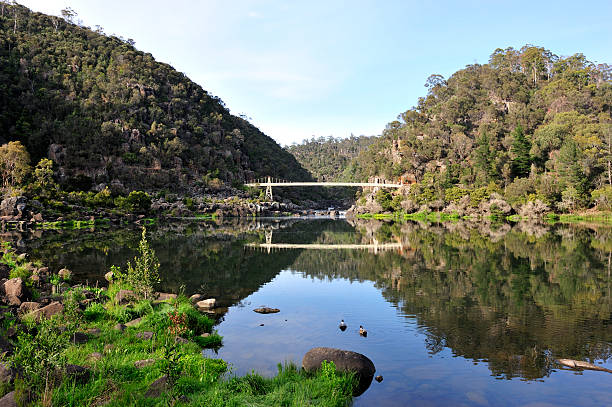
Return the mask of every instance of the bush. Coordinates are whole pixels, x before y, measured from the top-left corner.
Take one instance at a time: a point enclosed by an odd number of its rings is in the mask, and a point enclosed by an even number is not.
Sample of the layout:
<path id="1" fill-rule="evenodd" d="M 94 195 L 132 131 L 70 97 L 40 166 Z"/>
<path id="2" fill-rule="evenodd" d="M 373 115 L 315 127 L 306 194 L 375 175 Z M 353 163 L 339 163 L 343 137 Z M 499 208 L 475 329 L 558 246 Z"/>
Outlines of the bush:
<path id="1" fill-rule="evenodd" d="M 159 283 L 159 269 L 160 265 L 154 250 L 150 247 L 146 238 L 146 228 L 143 228 L 142 235 L 138 251 L 141 256 L 133 257 L 134 264 L 128 262 L 127 266 L 126 279 L 128 283 L 139 297 L 146 299 L 151 298 L 153 291 L 153 285 Z"/>
<path id="2" fill-rule="evenodd" d="M 393 202 L 393 198 L 391 194 L 388 190 L 384 189 L 380 189 L 375 195 L 375 198 L 376 202 L 380 204 L 384 212 L 385 211 L 391 211 L 393 206 L 392 204 Z"/>
<path id="3" fill-rule="evenodd" d="M 119 207 L 123 209 L 131 212 L 140 213 L 146 213 L 150 210 L 152 201 L 150 196 L 146 193 L 142 191 L 132 191 L 126 198 L 121 197 L 115 198 L 115 204 Z"/>
<path id="4" fill-rule="evenodd" d="M 59 325 L 55 323 L 55 318 L 50 319 L 43 319 L 38 323 L 26 320 L 27 329 L 19 333 L 14 353 L 8 359 L 10 366 L 19 372 L 16 387 L 17 392 L 24 395 L 26 399 L 31 399 L 42 394 L 43 405 L 47 405 L 53 385 L 55 372 L 66 364 L 66 358 L 64 350 L 69 346 L 72 330 L 60 329 Z"/>
<path id="5" fill-rule="evenodd" d="M 107 311 L 102 304 L 96 303 L 91 303 L 86 308 L 83 313 L 85 320 L 91 322 L 100 320 L 106 317 Z"/>

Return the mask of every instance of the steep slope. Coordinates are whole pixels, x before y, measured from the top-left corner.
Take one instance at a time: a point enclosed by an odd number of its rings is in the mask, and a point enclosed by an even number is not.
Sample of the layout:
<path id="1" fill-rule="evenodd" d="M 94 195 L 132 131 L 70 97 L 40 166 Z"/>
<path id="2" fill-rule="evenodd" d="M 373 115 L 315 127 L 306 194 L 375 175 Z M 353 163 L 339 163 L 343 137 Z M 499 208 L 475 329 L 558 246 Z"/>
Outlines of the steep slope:
<path id="1" fill-rule="evenodd" d="M 538 200 L 550 209 L 572 210 L 597 203 L 607 207 L 612 206 L 612 69 L 608 64 L 593 64 L 580 54 L 562 58 L 543 48 L 527 45 L 519 50 L 511 48 L 494 50 L 487 65 L 474 64 L 456 72 L 447 80 L 439 75 L 431 75 L 426 85 L 429 91 L 425 97 L 419 98 L 417 106 L 399 115 L 397 120 L 388 124 L 380 140 L 351 163 L 351 169 L 357 178 L 364 179 L 374 175 L 417 182 L 406 199 L 417 205 L 403 205 L 404 209 L 428 205 L 435 209 L 457 202 L 466 196 L 470 197 L 470 205 L 475 206 L 496 191 L 514 206 Z"/>
<path id="2" fill-rule="evenodd" d="M 23 6 L 2 4 L 0 19 L 0 134 L 2 142 L 18 140 L 24 143 L 35 161 L 47 156 L 53 160 L 63 183 L 69 183 L 78 175 L 91 180 L 93 185 L 120 181 L 127 189 L 153 189 L 159 187 L 181 189 L 215 178 L 234 183 L 264 175 L 281 176 L 292 179 L 310 179 L 309 175 L 289 153 L 247 121 L 232 115 L 220 99 L 210 94 L 169 65 L 155 61 L 152 55 L 135 49 L 133 43 L 79 26 L 61 18 L 32 12 Z"/>

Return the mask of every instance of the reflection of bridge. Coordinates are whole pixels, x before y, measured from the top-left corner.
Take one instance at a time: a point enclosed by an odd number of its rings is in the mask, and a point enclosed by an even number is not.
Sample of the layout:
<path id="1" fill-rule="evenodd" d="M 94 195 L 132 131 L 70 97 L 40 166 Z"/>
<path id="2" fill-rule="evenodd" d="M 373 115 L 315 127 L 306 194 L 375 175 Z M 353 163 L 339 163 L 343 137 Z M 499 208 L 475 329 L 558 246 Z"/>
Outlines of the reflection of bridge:
<path id="1" fill-rule="evenodd" d="M 375 178 L 374 182 L 293 182 L 267 177 L 268 178 L 258 180 L 245 184 L 246 186 L 255 187 L 266 187 L 266 198 L 272 200 L 272 186 L 285 187 L 307 187 L 316 186 L 339 187 L 376 187 L 395 188 L 399 188 L 404 185 L 400 183 L 395 183 Z"/>
<path id="2" fill-rule="evenodd" d="M 379 243 L 375 238 L 373 244 L 321 244 L 317 243 L 311 244 L 272 243 L 272 231 L 265 231 L 266 243 L 250 243 L 245 246 L 265 250 L 269 253 L 275 249 L 300 249 L 323 250 L 341 250 L 345 249 L 352 250 L 368 250 L 376 254 L 380 252 L 393 250 L 394 251 L 402 251 L 403 247 L 401 243 Z"/>

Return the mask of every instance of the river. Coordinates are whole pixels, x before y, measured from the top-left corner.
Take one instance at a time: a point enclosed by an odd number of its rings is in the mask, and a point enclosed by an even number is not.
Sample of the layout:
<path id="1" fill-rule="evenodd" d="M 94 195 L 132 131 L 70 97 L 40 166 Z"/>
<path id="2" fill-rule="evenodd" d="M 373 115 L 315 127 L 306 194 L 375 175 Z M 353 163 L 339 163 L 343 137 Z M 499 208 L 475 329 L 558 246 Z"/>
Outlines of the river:
<path id="1" fill-rule="evenodd" d="M 366 392 L 354 400 L 354 406 L 612 406 L 612 374 L 598 371 L 575 371 L 555 363 L 557 358 L 581 359 L 612 370 L 612 314 L 611 277 L 612 229 L 605 227 L 515 224 L 485 225 L 462 223 L 428 224 L 367 221 L 283 219 L 235 220 L 228 222 L 186 222 L 154 225 L 149 230 L 149 239 L 161 262 L 161 291 L 205 294 L 218 300 L 216 329 L 224 338 L 221 349 L 204 351 L 207 357 L 220 357 L 230 363 L 233 374 L 256 372 L 273 376 L 280 361 L 301 364 L 302 356 L 313 346 L 329 346 L 361 352 L 372 360 L 384 381 L 373 382 Z M 54 268 L 65 266 L 72 270 L 76 280 L 96 284 L 112 264 L 123 265 L 134 255 L 140 236 L 139 230 L 127 228 L 122 230 L 40 231 L 33 234 L 8 233 L 2 237 Z M 260 315 L 252 310 L 262 305 L 281 309 L 277 314 Z M 368 330 L 367 338 L 357 334 L 360 324 Z M 345 332 L 337 328 L 342 318 L 349 327 Z"/>

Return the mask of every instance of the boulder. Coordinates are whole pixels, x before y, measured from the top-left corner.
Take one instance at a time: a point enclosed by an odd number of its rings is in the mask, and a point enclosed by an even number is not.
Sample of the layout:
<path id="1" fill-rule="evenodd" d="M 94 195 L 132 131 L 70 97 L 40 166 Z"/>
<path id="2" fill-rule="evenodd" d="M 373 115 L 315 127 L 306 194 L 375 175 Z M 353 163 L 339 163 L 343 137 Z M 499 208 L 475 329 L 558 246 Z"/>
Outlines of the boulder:
<path id="1" fill-rule="evenodd" d="M 68 377 L 75 380 L 78 383 L 82 384 L 88 381 L 91 374 L 90 369 L 86 367 L 78 365 L 69 364 L 65 366 L 65 372 Z"/>
<path id="2" fill-rule="evenodd" d="M 0 216 L 17 216 L 21 215 L 26 207 L 27 202 L 27 198 L 23 196 L 19 196 L 17 197 L 12 197 L 4 199 L 0 202 Z"/>
<path id="3" fill-rule="evenodd" d="M 45 318 L 49 318 L 60 313 L 64 311 L 64 306 L 59 302 L 55 301 L 44 307 L 35 310 L 27 314 L 28 315 L 33 317 L 37 319 L 44 317 Z"/>
<path id="4" fill-rule="evenodd" d="M 314 371 L 320 368 L 322 362 L 326 360 L 334 363 L 338 371 L 345 372 L 354 372 L 359 381 L 358 385 L 353 394 L 355 396 L 361 395 L 370 386 L 376 370 L 372 361 L 364 355 L 356 352 L 326 347 L 318 347 L 312 349 L 305 354 L 302 362 L 302 366 L 305 371 Z"/>
<path id="5" fill-rule="evenodd" d="M 276 313 L 280 312 L 280 309 L 277 308 L 261 307 L 259 308 L 254 309 L 254 313 L 255 312 L 263 314 Z"/>
<path id="6" fill-rule="evenodd" d="M 126 329 L 126 325 L 119 323 L 114 326 L 114 329 L 119 331 L 122 332 Z"/>
<path id="7" fill-rule="evenodd" d="M 198 308 L 203 309 L 210 309 L 214 308 L 216 304 L 216 300 L 213 298 L 209 299 L 203 300 L 197 302 L 196 305 Z"/>
<path id="8" fill-rule="evenodd" d="M 175 342 L 181 344 L 186 344 L 190 341 L 182 337 L 178 336 L 175 337 Z"/>
<path id="9" fill-rule="evenodd" d="M 160 397 L 163 393 L 167 391 L 168 387 L 168 380 L 167 376 L 163 376 L 156 380 L 151 384 L 149 388 L 145 394 L 145 397 L 149 398 L 153 398 Z"/>
<path id="10" fill-rule="evenodd" d="M 69 280 L 72 274 L 70 270 L 66 268 L 62 268 L 58 273 L 58 276 L 64 280 Z"/>
<path id="11" fill-rule="evenodd" d="M 86 343 L 89 339 L 89 335 L 83 332 L 75 332 L 72 337 L 72 342 L 75 344 L 82 344 Z"/>
<path id="12" fill-rule="evenodd" d="M 194 294 L 190 297 L 190 301 L 193 303 L 196 303 L 204 299 L 204 295 L 202 294 Z"/>
<path id="13" fill-rule="evenodd" d="M 11 382 L 13 378 L 13 374 L 12 370 L 5 365 L 6 364 L 0 362 L 0 383 L 9 383 Z"/>
<path id="14" fill-rule="evenodd" d="M 9 280 L 4 283 L 4 290 L 9 304 L 18 306 L 21 305 L 21 299 L 24 295 L 25 291 L 25 285 L 21 278 L 14 278 Z"/>
<path id="15" fill-rule="evenodd" d="M 124 325 L 126 327 L 132 327 L 136 326 L 142 322 L 142 318 L 137 318 L 129 322 Z"/>
<path id="16" fill-rule="evenodd" d="M 144 331 L 136 334 L 136 337 L 145 340 L 150 340 L 153 338 L 154 334 L 153 332 L 149 331 Z"/>
<path id="17" fill-rule="evenodd" d="M 101 333 L 101 329 L 97 328 L 89 328 L 91 329 L 87 329 L 86 332 L 88 335 L 97 336 L 99 336 Z"/>
<path id="18" fill-rule="evenodd" d="M 134 300 L 136 300 L 136 296 L 134 292 L 131 290 L 127 290 L 123 289 L 118 291 L 115 297 L 116 302 L 121 305 L 126 304 Z"/>
<path id="19" fill-rule="evenodd" d="M 178 295 L 170 293 L 165 293 L 157 292 L 159 293 L 155 293 L 155 299 L 161 301 L 166 301 L 172 299 L 176 299 Z"/>
<path id="20" fill-rule="evenodd" d="M 3 278 L 8 279 L 10 275 L 10 271 L 11 269 L 8 265 L 4 264 L 0 264 L 0 278 Z"/>
<path id="21" fill-rule="evenodd" d="M 37 302 L 24 302 L 20 305 L 19 309 L 19 313 L 22 314 L 26 314 L 40 308 L 40 304 Z"/>
<path id="22" fill-rule="evenodd" d="M 134 366 L 138 369 L 142 369 L 142 368 L 150 366 L 155 363 L 155 359 L 145 359 L 143 360 L 139 360 L 134 362 Z"/>
<path id="23" fill-rule="evenodd" d="M 88 355 L 88 359 L 94 361 L 101 360 L 103 357 L 102 353 L 98 352 L 94 352 Z"/>
<path id="24" fill-rule="evenodd" d="M 0 407 L 16 407 L 18 406 L 15 399 L 15 391 L 11 391 L 1 398 L 0 399 Z"/>

